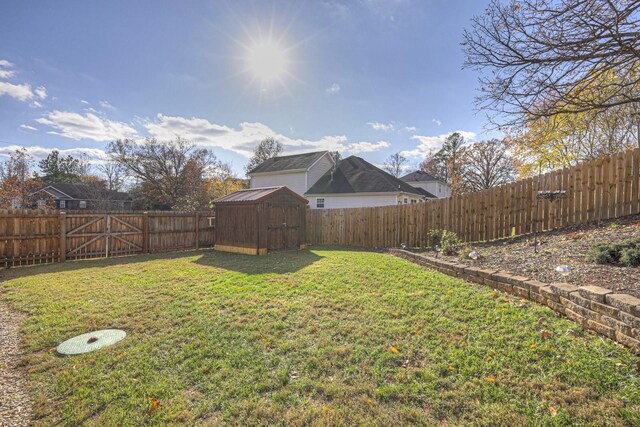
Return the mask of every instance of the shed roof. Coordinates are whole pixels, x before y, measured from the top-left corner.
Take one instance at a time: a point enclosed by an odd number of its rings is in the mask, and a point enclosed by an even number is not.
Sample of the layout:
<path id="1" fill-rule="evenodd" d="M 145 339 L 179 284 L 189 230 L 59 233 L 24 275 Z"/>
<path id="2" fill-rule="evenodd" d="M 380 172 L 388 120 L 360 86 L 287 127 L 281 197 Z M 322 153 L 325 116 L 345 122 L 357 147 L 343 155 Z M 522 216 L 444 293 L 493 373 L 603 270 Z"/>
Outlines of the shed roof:
<path id="1" fill-rule="evenodd" d="M 424 196 L 427 198 L 437 198 L 437 196 L 426 190 L 418 187 L 413 187 L 415 188 Z"/>
<path id="2" fill-rule="evenodd" d="M 278 186 L 276 187 L 268 187 L 249 189 L 240 190 L 222 197 L 218 198 L 213 201 L 216 204 L 227 204 L 231 203 L 242 204 L 255 203 L 279 193 L 287 193 L 305 203 L 309 203 L 305 198 L 294 192 L 285 186 Z"/>
<path id="3" fill-rule="evenodd" d="M 293 170 L 305 170 L 312 166 L 320 157 L 327 153 L 327 151 L 320 151 L 318 152 L 313 152 L 294 155 L 282 156 L 274 157 L 266 160 L 248 172 L 248 174 L 273 172 Z"/>
<path id="4" fill-rule="evenodd" d="M 352 193 L 395 192 L 402 192 L 423 195 L 420 191 L 379 168 L 356 156 L 350 156 L 340 161 L 336 169 L 328 172 L 319 179 L 305 194 L 329 194 Z"/>

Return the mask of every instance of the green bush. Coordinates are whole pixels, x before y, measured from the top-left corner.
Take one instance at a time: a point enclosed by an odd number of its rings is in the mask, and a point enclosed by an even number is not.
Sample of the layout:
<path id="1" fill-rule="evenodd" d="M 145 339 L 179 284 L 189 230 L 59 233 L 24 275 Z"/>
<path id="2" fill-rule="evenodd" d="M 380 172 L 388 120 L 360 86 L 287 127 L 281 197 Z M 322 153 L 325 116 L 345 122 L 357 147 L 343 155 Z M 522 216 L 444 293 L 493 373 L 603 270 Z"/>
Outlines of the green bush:
<path id="1" fill-rule="evenodd" d="M 640 238 L 636 238 L 613 244 L 597 244 L 590 249 L 587 255 L 587 260 L 600 264 L 623 265 L 623 266 L 634 267 L 640 266 Z"/>
<path id="2" fill-rule="evenodd" d="M 428 235 L 428 244 L 430 249 L 435 250 L 438 245 L 441 249 L 442 253 L 446 255 L 453 255 L 457 254 L 462 245 L 462 242 L 459 238 L 456 233 L 446 230 L 439 230 L 429 230 Z"/>

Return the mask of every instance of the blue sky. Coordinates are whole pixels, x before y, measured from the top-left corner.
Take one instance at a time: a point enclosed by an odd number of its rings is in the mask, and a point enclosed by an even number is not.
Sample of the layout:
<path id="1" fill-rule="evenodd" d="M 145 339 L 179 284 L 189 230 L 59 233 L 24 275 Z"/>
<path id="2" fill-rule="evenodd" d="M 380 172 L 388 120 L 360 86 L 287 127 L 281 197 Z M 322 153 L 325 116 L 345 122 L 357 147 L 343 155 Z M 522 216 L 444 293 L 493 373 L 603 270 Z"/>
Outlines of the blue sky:
<path id="1" fill-rule="evenodd" d="M 483 12 L 487 2 L 470 0 L 183 1 L 129 1 L 2 2 L 0 13 L 0 155 L 5 155 L 16 146 L 27 146 L 37 159 L 53 148 L 99 159 L 108 141 L 118 138 L 155 136 L 161 139 L 182 136 L 210 149 L 240 174 L 252 149 L 263 137 L 274 136 L 284 144 L 286 153 L 326 149 L 341 151 L 344 156 L 355 154 L 380 165 L 389 155 L 400 150 L 416 165 L 430 147 L 437 149 L 448 132 L 463 131 L 470 141 L 494 136 L 482 133 L 486 118 L 473 109 L 477 75 L 473 70 L 460 70 L 464 59 L 460 45 L 463 31 L 472 16 Z"/>

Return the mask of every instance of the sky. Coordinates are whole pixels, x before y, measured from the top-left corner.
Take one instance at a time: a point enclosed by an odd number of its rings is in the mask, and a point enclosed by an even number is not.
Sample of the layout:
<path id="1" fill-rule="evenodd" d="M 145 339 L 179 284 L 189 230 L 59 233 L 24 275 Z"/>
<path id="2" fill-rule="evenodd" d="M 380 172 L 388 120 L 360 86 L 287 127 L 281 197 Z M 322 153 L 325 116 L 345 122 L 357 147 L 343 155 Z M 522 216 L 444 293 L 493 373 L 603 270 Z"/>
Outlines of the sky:
<path id="1" fill-rule="evenodd" d="M 108 142 L 120 138 L 142 139 L 148 136 L 166 140 L 179 136 L 212 150 L 219 159 L 230 163 L 240 177 L 256 143 L 271 135 L 283 144 L 285 154 L 323 150 L 339 150 L 343 156 L 357 155 L 379 166 L 394 152 L 401 152 L 415 168 L 429 150 L 439 148 L 447 134 L 459 130 L 469 142 L 496 136 L 484 131 L 486 117 L 474 108 L 478 73 L 473 70 L 463 70 L 462 33 L 472 16 L 481 14 L 489 1 L 465 0 L 169 1 L 123 1 L 93 2 L 68 0 L 63 2 L 0 2 L 0 156 L 5 156 L 19 146 L 26 146 L 37 161 L 54 148 L 65 154 L 85 155 L 94 160 L 102 160 Z"/>

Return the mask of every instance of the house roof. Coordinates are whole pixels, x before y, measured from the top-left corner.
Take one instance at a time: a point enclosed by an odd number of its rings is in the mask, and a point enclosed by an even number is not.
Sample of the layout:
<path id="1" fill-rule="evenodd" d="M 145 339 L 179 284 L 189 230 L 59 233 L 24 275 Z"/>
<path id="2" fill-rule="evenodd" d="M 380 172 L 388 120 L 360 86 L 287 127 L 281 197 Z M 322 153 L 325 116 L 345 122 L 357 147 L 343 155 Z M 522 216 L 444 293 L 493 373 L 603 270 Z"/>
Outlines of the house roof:
<path id="1" fill-rule="evenodd" d="M 434 195 L 428 191 L 418 187 L 413 187 L 417 190 L 424 196 L 427 198 L 436 198 L 438 197 Z"/>
<path id="2" fill-rule="evenodd" d="M 306 204 L 308 201 L 304 198 L 291 190 L 285 186 L 279 186 L 275 187 L 269 187 L 249 189 L 240 190 L 222 197 L 216 199 L 212 202 L 217 203 L 236 203 L 238 204 L 258 202 L 264 199 L 279 193 L 287 193 L 302 201 Z"/>
<path id="3" fill-rule="evenodd" d="M 318 180 L 305 194 L 332 194 L 355 193 L 392 192 L 402 192 L 423 195 L 420 191 L 406 183 L 359 157 L 354 156 L 350 156 L 340 161 L 335 170 L 329 171 Z"/>
<path id="4" fill-rule="evenodd" d="M 441 181 L 440 179 L 432 175 L 420 170 L 418 170 L 401 177 L 400 176 L 400 180 L 407 182 L 424 182 L 437 181 Z"/>
<path id="5" fill-rule="evenodd" d="M 62 198 L 66 198 L 82 200 L 91 200 L 97 198 L 104 198 L 103 194 L 98 195 L 95 188 L 91 186 L 82 184 L 66 184 L 52 183 L 47 185 L 40 191 L 53 190 L 49 192 L 55 195 L 55 197 Z M 127 193 L 109 190 L 105 190 L 107 199 L 110 200 L 132 200 L 131 196 Z"/>
<path id="6" fill-rule="evenodd" d="M 313 152 L 294 155 L 273 157 L 273 158 L 268 159 L 248 172 L 249 175 L 257 173 L 263 173 L 294 170 L 306 170 L 325 154 L 329 151 L 320 151 L 318 152 Z"/>

